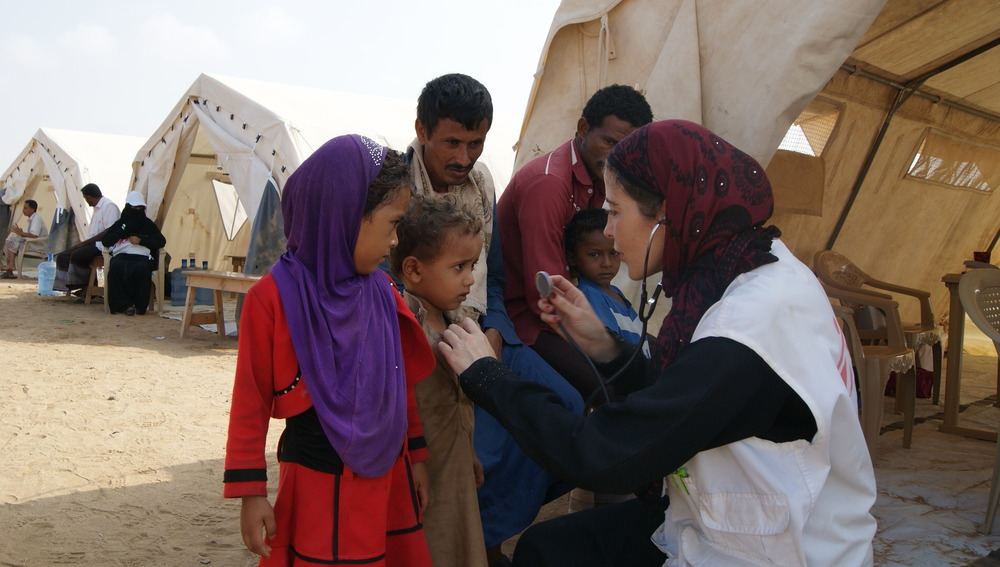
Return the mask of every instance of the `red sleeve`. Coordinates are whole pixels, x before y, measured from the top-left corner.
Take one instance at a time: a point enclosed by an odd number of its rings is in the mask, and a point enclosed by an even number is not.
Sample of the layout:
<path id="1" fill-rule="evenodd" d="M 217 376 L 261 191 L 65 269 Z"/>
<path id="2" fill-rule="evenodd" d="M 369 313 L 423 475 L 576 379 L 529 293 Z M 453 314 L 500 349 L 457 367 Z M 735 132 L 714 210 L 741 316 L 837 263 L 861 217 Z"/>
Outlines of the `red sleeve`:
<path id="1" fill-rule="evenodd" d="M 566 184 L 570 182 L 555 175 L 539 175 L 521 184 L 519 198 L 514 207 L 519 226 L 523 229 L 521 257 L 523 262 L 523 287 L 527 304 L 533 313 L 540 315 L 538 304 L 539 296 L 534 283 L 534 276 L 539 271 L 545 271 L 553 275 L 568 277 L 564 235 L 565 227 L 574 211 L 567 198 L 571 193 Z"/>
<path id="2" fill-rule="evenodd" d="M 421 462 L 427 460 L 428 456 L 427 448 L 418 411 L 414 386 L 432 373 L 436 364 L 436 359 L 421 326 L 405 303 L 401 295 L 396 293 L 397 312 L 399 321 L 401 344 L 407 383 L 407 418 L 408 422 L 407 443 L 410 456 L 412 462 Z"/>
<path id="3" fill-rule="evenodd" d="M 276 321 L 273 301 L 278 293 L 268 294 L 267 286 L 276 287 L 269 277 L 251 288 L 244 301 L 239 329 L 237 360 L 225 457 L 224 496 L 228 498 L 252 495 L 267 495 L 265 447 L 274 394 L 274 350 Z"/>
<path id="4" fill-rule="evenodd" d="M 429 454 L 420 419 L 415 394 L 415 384 L 407 380 L 407 415 L 408 421 L 407 446 L 411 462 L 422 462 L 428 460 Z"/>

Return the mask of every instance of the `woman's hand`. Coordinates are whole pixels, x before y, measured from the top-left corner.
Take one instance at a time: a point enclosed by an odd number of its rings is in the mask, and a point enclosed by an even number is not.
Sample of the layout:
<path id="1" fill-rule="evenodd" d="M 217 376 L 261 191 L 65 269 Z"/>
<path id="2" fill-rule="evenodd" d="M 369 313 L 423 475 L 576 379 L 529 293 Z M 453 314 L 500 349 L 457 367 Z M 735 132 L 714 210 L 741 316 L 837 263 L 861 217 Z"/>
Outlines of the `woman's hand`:
<path id="1" fill-rule="evenodd" d="M 268 538 L 274 538 L 276 534 L 276 524 L 273 509 L 265 496 L 244 496 L 242 500 L 240 519 L 242 539 L 248 550 L 264 558 L 270 558 L 271 547 L 265 543 L 262 531 L 263 530 Z"/>
<path id="2" fill-rule="evenodd" d="M 456 374 L 461 374 L 477 360 L 487 357 L 496 358 L 496 353 L 488 338 L 480 329 L 477 323 L 470 318 L 466 318 L 460 324 L 452 324 L 442 334 L 442 339 L 437 348 Z"/>
<path id="3" fill-rule="evenodd" d="M 553 293 L 548 297 L 542 297 L 538 304 L 541 311 L 541 319 L 566 340 L 564 331 L 569 333 L 573 339 L 590 358 L 598 362 L 609 362 L 619 355 L 620 347 L 607 331 L 582 292 L 567 279 L 556 274 L 552 277 L 553 285 Z M 560 321 L 564 328 L 559 327 Z"/>
<path id="4" fill-rule="evenodd" d="M 429 478 L 426 463 L 422 462 L 415 462 L 411 464 L 411 468 L 413 476 L 414 489 L 417 495 L 420 515 L 423 516 L 429 502 Z"/>

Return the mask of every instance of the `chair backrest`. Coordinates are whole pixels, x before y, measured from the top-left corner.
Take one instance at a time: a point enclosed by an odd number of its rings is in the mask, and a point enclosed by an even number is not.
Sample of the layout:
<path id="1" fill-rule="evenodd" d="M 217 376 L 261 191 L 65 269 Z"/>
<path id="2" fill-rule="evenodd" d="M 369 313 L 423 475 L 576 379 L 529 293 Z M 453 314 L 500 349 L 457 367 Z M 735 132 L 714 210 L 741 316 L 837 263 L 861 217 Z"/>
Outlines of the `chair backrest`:
<path id="1" fill-rule="evenodd" d="M 828 250 L 820 250 L 814 256 L 814 269 L 820 280 L 829 285 L 844 288 L 861 288 L 864 283 L 870 279 L 864 272 L 844 256 L 836 252 Z"/>
<path id="2" fill-rule="evenodd" d="M 964 309 L 970 318 L 983 333 L 989 337 L 1000 347 L 1000 270 L 992 269 L 976 269 L 965 273 L 959 281 L 959 296 Z M 961 324 L 961 322 L 952 322 L 952 324 Z"/>
<path id="3" fill-rule="evenodd" d="M 47 256 L 47 249 L 49 237 L 47 234 L 33 239 L 25 239 L 18 250 L 15 260 L 16 268 L 18 272 L 18 278 L 25 278 L 23 271 L 24 258 L 28 257 L 45 259 Z"/>
<path id="4" fill-rule="evenodd" d="M 832 286 L 821 281 L 821 284 L 829 298 L 837 300 L 844 306 L 855 312 L 866 307 L 873 307 L 883 314 L 885 318 L 885 328 L 869 331 L 862 331 L 858 329 L 854 329 L 862 341 L 873 340 L 892 346 L 905 346 L 905 338 L 902 324 L 899 315 L 897 302 L 882 295 L 866 293 L 860 290 L 849 290 Z"/>

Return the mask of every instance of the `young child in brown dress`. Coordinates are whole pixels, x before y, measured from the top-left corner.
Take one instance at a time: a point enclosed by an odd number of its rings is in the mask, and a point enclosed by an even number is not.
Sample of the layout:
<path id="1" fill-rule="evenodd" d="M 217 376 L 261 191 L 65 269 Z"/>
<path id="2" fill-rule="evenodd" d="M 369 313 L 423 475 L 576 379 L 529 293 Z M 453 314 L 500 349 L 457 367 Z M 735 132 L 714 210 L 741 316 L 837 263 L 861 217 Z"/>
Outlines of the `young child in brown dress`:
<path id="1" fill-rule="evenodd" d="M 416 386 L 416 397 L 430 456 L 427 462 L 431 496 L 424 517 L 424 528 L 435 567 L 486 567 L 487 561 L 476 491 L 483 481 L 482 470 L 473 448 L 473 405 L 461 390 L 457 376 L 440 358 L 434 373 Z M 448 325 L 453 322 L 448 313 L 457 309 L 467 297 L 474 282 L 473 269 L 483 245 L 482 221 L 449 194 L 433 200 L 415 200 L 411 212 L 397 225 L 398 245 L 390 254 L 391 270 L 404 286 L 404 299 L 421 323 L 431 345 L 436 347 Z"/>

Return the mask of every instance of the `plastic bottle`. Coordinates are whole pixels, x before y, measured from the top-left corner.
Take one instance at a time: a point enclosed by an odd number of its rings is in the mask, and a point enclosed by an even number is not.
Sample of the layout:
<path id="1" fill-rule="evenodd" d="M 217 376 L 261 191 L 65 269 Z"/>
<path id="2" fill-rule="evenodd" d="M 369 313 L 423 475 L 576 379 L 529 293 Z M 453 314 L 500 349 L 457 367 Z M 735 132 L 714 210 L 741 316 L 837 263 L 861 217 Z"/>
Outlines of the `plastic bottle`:
<path id="1" fill-rule="evenodd" d="M 195 257 L 191 257 L 189 263 L 189 268 L 193 270 L 198 268 L 197 267 L 196 261 Z"/>
<path id="2" fill-rule="evenodd" d="M 186 259 L 182 259 L 181 262 L 181 269 L 187 269 L 188 265 L 188 260 Z"/>
<path id="3" fill-rule="evenodd" d="M 63 294 L 52 289 L 56 272 L 56 264 L 53 260 L 52 254 L 48 254 L 46 262 L 41 262 L 38 266 L 38 295 L 61 295 Z"/>
<path id="4" fill-rule="evenodd" d="M 207 271 L 208 269 L 208 262 L 206 261 L 202 261 L 202 269 Z"/>

